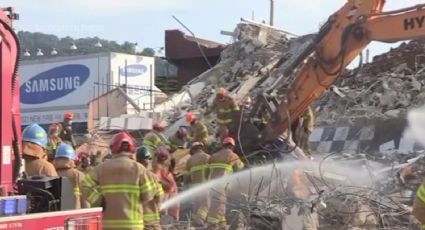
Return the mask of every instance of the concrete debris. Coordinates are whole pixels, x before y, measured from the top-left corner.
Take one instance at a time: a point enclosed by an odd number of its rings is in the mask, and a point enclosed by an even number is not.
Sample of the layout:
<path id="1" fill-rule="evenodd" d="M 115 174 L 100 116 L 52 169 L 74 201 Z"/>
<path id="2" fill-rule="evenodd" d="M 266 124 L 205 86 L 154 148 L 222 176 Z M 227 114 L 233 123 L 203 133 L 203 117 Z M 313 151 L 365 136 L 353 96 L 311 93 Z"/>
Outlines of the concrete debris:
<path id="1" fill-rule="evenodd" d="M 420 182 L 416 181 L 409 185 L 406 181 L 409 177 L 422 178 L 425 174 L 425 156 L 411 164 L 407 160 L 419 155 L 399 154 L 393 151 L 394 143 L 390 142 L 382 146 L 381 153 L 351 156 L 341 155 L 344 163 L 363 162 L 365 157 L 382 166 L 380 172 L 370 172 L 369 178 L 374 186 L 355 186 L 337 180 L 331 181 L 321 174 L 315 175 L 311 182 L 314 200 L 308 201 L 296 199 L 286 187 L 288 178 L 269 178 L 269 183 L 259 183 L 253 191 L 258 190 L 257 195 L 249 194 L 243 199 L 228 199 L 228 205 L 232 208 L 233 216 L 230 229 L 289 229 L 299 229 L 290 225 L 298 221 L 299 225 L 310 225 L 309 229 L 420 229 L 412 216 L 408 207 L 412 204 L 412 194 L 416 189 Z M 182 111 L 195 109 L 201 111 L 211 103 L 217 87 L 226 87 L 240 102 L 249 94 L 255 101 L 255 96 L 266 93 L 281 97 L 293 80 L 291 66 L 296 56 L 311 44 L 313 35 L 288 40 L 285 34 L 275 29 L 255 24 L 240 23 L 235 30 L 235 41 L 222 52 L 220 62 L 214 67 L 197 77 L 191 84 L 202 83 L 202 89 L 197 90 L 196 94 L 190 94 L 190 104 L 175 103 L 177 109 L 168 112 L 168 122 L 176 127 L 180 126 L 184 117 Z M 405 116 L 408 109 L 425 104 L 425 65 L 425 47 L 421 41 L 412 41 L 375 58 L 372 63 L 366 65 L 361 69 L 348 71 L 335 84 L 316 104 L 320 108 L 317 119 L 318 125 L 346 121 L 350 123 L 356 119 L 383 119 Z M 409 169 L 411 173 L 400 179 L 399 170 L 402 165 L 410 165 Z M 280 192 L 273 191 L 270 197 L 270 188 L 282 185 Z M 174 133 L 172 128 L 167 131 L 169 136 Z M 284 64 L 274 69 L 277 62 Z M 362 166 L 369 167 L 369 163 Z M 267 184 L 270 186 L 260 187 Z"/>
<path id="2" fill-rule="evenodd" d="M 423 53 L 425 50 L 424 41 L 420 40 L 401 44 L 398 48 L 392 49 L 387 53 L 375 57 L 372 63 L 367 64 L 360 69 L 355 69 L 344 74 L 340 80 L 335 84 L 338 89 L 344 93 L 345 97 L 336 94 L 332 91 L 327 92 L 325 96 L 315 104 L 320 106 L 321 111 L 318 117 L 319 124 L 329 124 L 335 122 L 342 122 L 362 118 L 375 119 L 373 118 L 384 119 L 395 117 L 404 117 L 409 109 L 417 107 L 425 103 L 425 95 L 422 91 L 425 83 L 425 57 Z"/>
<path id="3" fill-rule="evenodd" d="M 357 185 L 353 181 L 337 179 L 320 174 L 305 171 L 309 178 L 312 194 L 310 201 L 296 198 L 291 191 L 286 182 L 285 174 L 279 174 L 277 169 L 273 177 L 262 180 L 249 189 L 255 191 L 250 195 L 245 195 L 245 201 L 238 197 L 234 197 L 228 201 L 230 207 L 244 215 L 242 219 L 239 215 L 237 220 L 232 220 L 240 225 L 244 223 L 249 229 L 313 229 L 317 230 L 340 229 L 358 230 L 363 229 L 420 229 L 420 225 L 411 214 L 412 194 L 420 183 L 420 180 L 406 182 L 402 183 L 399 179 L 399 168 L 409 166 L 409 170 L 414 171 L 415 175 L 409 175 L 417 179 L 425 177 L 425 158 L 422 154 L 416 153 L 408 156 L 404 155 L 394 156 L 392 160 L 376 157 L 377 161 L 370 161 L 357 156 L 336 156 L 330 161 L 339 162 L 340 166 L 350 168 L 362 164 L 370 170 L 370 177 L 374 178 L 374 182 L 370 184 Z M 380 168 L 389 170 L 374 171 L 378 163 Z M 403 162 L 402 166 L 398 164 L 396 158 Z"/>
<path id="4" fill-rule="evenodd" d="M 278 82 L 280 88 L 286 88 L 293 79 L 290 77 L 285 77 L 283 73 L 288 69 L 288 65 L 294 61 L 290 58 L 296 57 L 298 53 L 302 51 L 311 39 L 312 35 L 296 38 L 288 38 L 285 33 L 275 28 L 247 22 L 240 22 L 235 30 L 235 41 L 226 48 L 221 54 L 219 63 L 190 82 L 189 85 L 198 83 L 202 83 L 204 86 L 199 94 L 193 94 L 190 101 L 191 107 L 185 107 L 184 110 L 199 110 L 204 109 L 211 104 L 217 88 L 224 87 L 230 91 L 237 101 L 243 101 L 246 96 L 251 96 L 255 103 L 256 96 L 264 93 L 271 94 L 270 89 L 276 87 Z M 166 113 L 164 117 L 170 125 L 182 118 L 182 104 L 176 103 L 174 108 L 167 111 L 161 110 Z M 278 62 L 281 63 L 287 63 L 278 68 L 274 68 Z M 171 127 L 170 130 L 176 130 Z"/>

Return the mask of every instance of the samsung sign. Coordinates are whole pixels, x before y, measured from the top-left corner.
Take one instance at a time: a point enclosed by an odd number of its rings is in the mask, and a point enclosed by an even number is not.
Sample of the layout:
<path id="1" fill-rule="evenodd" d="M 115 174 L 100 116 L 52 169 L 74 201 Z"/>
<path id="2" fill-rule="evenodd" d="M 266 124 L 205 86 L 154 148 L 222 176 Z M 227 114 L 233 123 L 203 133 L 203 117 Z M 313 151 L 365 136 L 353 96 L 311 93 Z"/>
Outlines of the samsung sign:
<path id="1" fill-rule="evenodd" d="M 21 85 L 20 90 L 20 99 L 22 104 L 39 104 L 52 101 L 65 96 L 74 91 L 86 82 L 91 74 L 89 68 L 84 65 L 76 64 L 70 64 L 57 67 L 51 69 L 38 74 Z"/>
<path id="2" fill-rule="evenodd" d="M 134 77 L 142 75 L 146 72 L 148 68 L 144 65 L 140 64 L 135 64 L 131 65 L 127 65 L 127 68 L 120 68 L 120 75 L 125 77 L 127 72 L 127 77 Z"/>

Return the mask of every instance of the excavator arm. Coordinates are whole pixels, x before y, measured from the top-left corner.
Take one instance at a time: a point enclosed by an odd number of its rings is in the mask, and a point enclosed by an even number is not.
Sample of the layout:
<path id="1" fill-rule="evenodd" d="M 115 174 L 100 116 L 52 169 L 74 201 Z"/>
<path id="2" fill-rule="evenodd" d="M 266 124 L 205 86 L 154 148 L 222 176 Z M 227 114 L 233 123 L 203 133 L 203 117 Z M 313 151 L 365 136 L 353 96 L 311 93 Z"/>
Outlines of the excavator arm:
<path id="1" fill-rule="evenodd" d="M 258 138 L 264 141 L 271 141 L 287 130 L 290 126 L 306 109 L 312 103 L 322 95 L 339 77 L 345 69 L 362 51 L 371 41 L 392 42 L 425 37 L 425 4 L 389 12 L 381 12 L 386 0 L 349 0 L 342 8 L 332 15 L 316 36 L 315 42 L 310 52 L 299 58 L 300 62 L 289 74 L 295 74 L 295 79 L 287 92 L 286 96 L 277 107 L 271 119 Z"/>

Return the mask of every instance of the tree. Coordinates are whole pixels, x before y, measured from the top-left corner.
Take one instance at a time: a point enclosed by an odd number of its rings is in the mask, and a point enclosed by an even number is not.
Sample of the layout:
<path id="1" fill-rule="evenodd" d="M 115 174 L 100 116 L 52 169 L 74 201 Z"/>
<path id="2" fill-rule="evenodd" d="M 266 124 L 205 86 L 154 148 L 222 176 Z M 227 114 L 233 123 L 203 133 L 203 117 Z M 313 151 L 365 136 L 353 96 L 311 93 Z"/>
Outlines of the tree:
<path id="1" fill-rule="evenodd" d="M 144 48 L 142 52 L 139 53 L 139 55 L 144 56 L 153 57 L 155 54 L 155 50 L 151 48 Z"/>
<path id="2" fill-rule="evenodd" d="M 58 53 L 57 56 L 62 56 L 79 55 L 103 52 L 115 52 L 131 54 L 135 54 L 135 44 L 127 41 L 122 44 L 118 44 L 117 42 L 98 38 L 99 37 L 90 37 L 75 39 L 68 36 L 67 37 L 59 38 L 55 35 L 51 35 L 37 32 L 19 31 L 18 35 L 21 45 L 22 54 L 27 50 L 31 53 L 31 57 L 26 57 L 26 59 L 37 59 L 51 57 L 50 53 L 54 47 Z M 155 52 L 152 48 L 146 48 L 139 54 L 146 56 L 154 56 Z M 42 49 L 44 56 L 36 56 L 37 49 Z M 77 45 L 77 50 L 69 50 L 72 44 Z M 98 42 L 102 43 L 102 47 L 97 47 L 94 45 Z"/>

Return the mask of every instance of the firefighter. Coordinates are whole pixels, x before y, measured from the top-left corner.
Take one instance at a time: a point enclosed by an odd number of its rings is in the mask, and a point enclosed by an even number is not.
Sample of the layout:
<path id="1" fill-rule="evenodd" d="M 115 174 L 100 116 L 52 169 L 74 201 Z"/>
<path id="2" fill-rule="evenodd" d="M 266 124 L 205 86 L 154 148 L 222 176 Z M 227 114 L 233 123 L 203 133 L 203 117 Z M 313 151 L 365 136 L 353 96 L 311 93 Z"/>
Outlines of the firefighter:
<path id="1" fill-rule="evenodd" d="M 37 124 L 31 124 L 24 129 L 22 135 L 23 158 L 25 161 L 25 173 L 27 177 L 36 176 L 58 176 L 53 164 L 47 161 L 46 146 L 47 148 L 47 133 L 42 127 Z"/>
<path id="2" fill-rule="evenodd" d="M 207 144 L 208 130 L 207 126 L 202 122 L 197 119 L 194 113 L 190 112 L 186 114 L 186 121 L 191 125 L 190 129 L 190 133 L 189 137 L 192 142 L 201 142 L 205 145 Z"/>
<path id="3" fill-rule="evenodd" d="M 56 169 L 59 176 L 68 178 L 72 185 L 74 190 L 75 204 L 74 208 L 77 209 L 90 207 L 86 199 L 83 198 L 81 193 L 80 188 L 84 180 L 85 176 L 83 173 L 76 169 L 75 161 L 77 158 L 75 151 L 69 144 L 62 143 L 57 149 L 53 163 Z"/>
<path id="4" fill-rule="evenodd" d="M 171 152 L 173 152 L 180 148 L 184 148 L 186 144 L 188 135 L 187 133 L 187 129 L 184 127 L 179 127 L 179 128 L 173 136 L 168 139 L 169 141 Z"/>
<path id="5" fill-rule="evenodd" d="M 192 187 L 202 184 L 208 181 L 209 173 L 208 168 L 208 164 L 210 156 L 204 152 L 204 144 L 201 142 L 193 142 L 190 151 L 191 156 L 188 160 L 186 164 L 186 170 L 187 174 L 185 177 L 185 183 Z M 192 207 L 192 219 L 194 227 L 200 227 L 204 226 L 206 221 L 208 212 L 209 204 L 209 194 L 207 193 L 194 198 L 194 201 Z"/>
<path id="6" fill-rule="evenodd" d="M 299 141 L 298 142 L 299 147 L 307 154 L 311 156 L 309 141 L 311 133 L 313 133 L 314 127 L 314 122 L 315 122 L 313 109 L 312 109 L 310 105 L 304 112 L 301 118 L 300 123 Z"/>
<path id="7" fill-rule="evenodd" d="M 62 141 L 66 142 L 72 146 L 74 148 L 76 148 L 76 143 L 74 139 L 72 128 L 72 123 L 74 115 L 70 112 L 66 112 L 64 115 L 64 119 L 62 123 L 60 124 L 61 128 L 60 137 L 62 140 Z"/>
<path id="8" fill-rule="evenodd" d="M 145 136 L 143 140 L 143 145 L 148 148 L 148 149 L 151 153 L 155 153 L 157 152 L 157 148 L 160 146 L 167 146 L 168 142 L 162 133 L 164 131 L 164 127 L 162 123 L 163 122 L 158 122 L 153 125 L 153 126 L 152 130 L 148 133 Z M 152 167 L 155 171 L 156 170 L 157 160 L 156 154 L 152 155 Z"/>
<path id="9" fill-rule="evenodd" d="M 79 163 L 78 170 L 85 174 L 86 174 L 91 170 L 94 168 L 91 165 L 91 159 L 88 153 L 83 152 L 82 154 L 81 152 L 79 159 Z"/>
<path id="10" fill-rule="evenodd" d="M 143 220 L 144 218 L 145 229 L 152 230 L 161 230 L 160 219 L 160 206 L 163 196 L 164 196 L 164 192 L 161 185 L 153 172 L 148 171 L 151 175 L 152 178 L 155 178 L 155 198 L 147 203 L 147 204 L 143 206 Z M 140 163 L 146 167 L 144 168 L 151 169 L 150 162 L 152 158 L 150 153 L 146 147 L 142 146 L 137 149 L 136 160 Z"/>
<path id="11" fill-rule="evenodd" d="M 211 180 L 226 176 L 230 174 L 234 171 L 241 170 L 244 166 L 243 162 L 242 162 L 237 154 L 233 152 L 235 145 L 235 141 L 232 137 L 227 137 L 222 141 L 223 148 L 219 151 L 211 156 L 209 160 L 210 180 Z M 224 185 L 211 191 L 211 201 L 210 208 L 208 213 L 207 222 L 209 226 L 213 229 L 226 229 L 226 203 L 227 199 L 226 192 L 226 188 Z"/>
<path id="12" fill-rule="evenodd" d="M 204 114 L 207 115 L 212 112 L 215 112 L 217 117 L 217 122 L 219 130 L 219 135 L 221 140 L 230 135 L 229 126 L 232 122 L 233 113 L 239 110 L 239 106 L 235 101 L 229 94 L 226 89 L 220 88 L 213 102 L 212 107 Z"/>
<path id="13" fill-rule="evenodd" d="M 103 208 L 102 224 L 104 229 L 121 229 L 144 230 L 143 213 L 143 206 L 153 199 L 155 195 L 155 181 L 144 166 L 136 162 L 135 157 L 135 145 L 131 136 L 125 132 L 120 132 L 112 137 L 110 144 L 110 148 L 113 155 L 111 159 L 106 161 L 89 172 L 86 176 L 83 185 L 85 194 L 87 193 L 88 200 L 92 205 L 101 205 Z"/>
<path id="14" fill-rule="evenodd" d="M 57 124 L 52 124 L 49 126 L 48 133 L 48 143 L 46 148 L 48 159 L 50 162 L 53 161 L 53 160 L 55 156 L 57 147 L 61 144 L 62 141 L 60 137 L 59 138 L 60 130 L 60 126 Z"/>
<path id="15" fill-rule="evenodd" d="M 155 172 L 160 183 L 164 191 L 164 200 L 170 199 L 176 196 L 178 191 L 177 184 L 174 177 L 169 161 L 170 159 L 170 155 L 166 148 L 159 148 L 157 154 L 157 158 L 158 162 L 157 167 L 154 172 Z M 177 221 L 179 221 L 180 213 L 180 206 L 181 205 L 177 204 L 165 210 L 163 210 L 163 214 L 173 217 Z"/>

